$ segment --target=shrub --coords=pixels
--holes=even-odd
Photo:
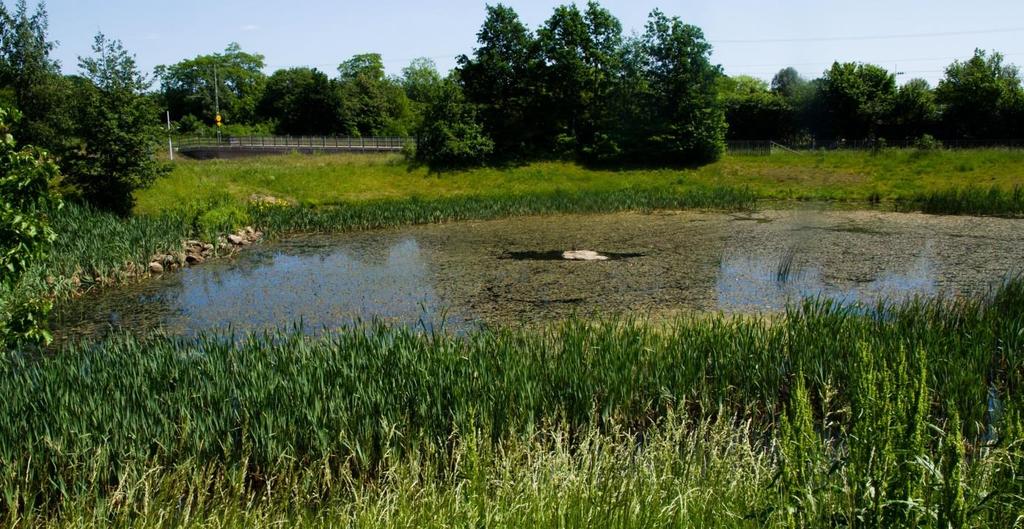
[[[29,267],[43,256],[48,245],[56,239],[56,235],[49,225],[45,213],[47,206],[58,200],[51,192],[50,185],[59,175],[56,165],[44,151],[31,147],[17,148],[14,138],[8,131],[7,118],[10,114],[0,108],[0,291],[14,290]],[[0,295],[8,302],[0,304],[0,346],[24,341],[47,342],[51,338],[41,326],[51,306],[45,301]]]
[[[913,141],[913,147],[919,151],[931,151],[943,148],[942,142],[929,134],[924,134]]]

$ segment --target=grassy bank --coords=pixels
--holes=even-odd
[[[621,527],[764,526],[1014,527],[1024,509],[1024,437],[1021,430],[1021,392],[1024,388],[1024,283],[1017,281],[989,299],[951,304],[933,301],[883,309],[875,316],[810,302],[775,321],[707,317],[681,320],[671,328],[630,321],[572,322],[543,331],[486,331],[461,339],[379,328],[314,339],[293,335],[264,336],[237,343],[210,337],[193,340],[124,337],[73,347],[53,356],[13,358],[0,367],[0,523],[242,526],[257,523],[380,526],[606,526]]]
[[[432,175],[424,169],[409,168],[398,155],[338,155],[265,157],[241,160],[197,161],[175,161],[174,172],[150,189],[138,193],[138,212],[152,214],[198,200],[246,202],[252,194],[269,195],[299,203],[320,205],[343,204],[372,200],[416,198],[422,200],[469,196],[505,198],[537,194],[586,192],[597,193],[655,190],[661,193],[677,193],[727,187],[743,187],[763,199],[916,202],[929,195],[973,187],[1009,191],[1024,184],[1024,151],[991,149],[952,151],[918,151],[908,150],[888,150],[877,154],[866,152],[829,152],[759,156],[730,155],[713,164],[693,169],[629,170],[596,170],[569,163],[546,162],[502,169],[490,168]]]

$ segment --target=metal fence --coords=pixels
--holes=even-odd
[[[393,137],[371,137],[367,138],[300,136],[225,136],[220,138],[212,137],[180,137],[174,143],[179,150],[219,148],[230,149],[292,149],[368,151],[400,151],[407,145],[414,143],[413,138]]]

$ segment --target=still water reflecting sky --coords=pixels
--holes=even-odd
[[[623,313],[655,316],[690,311],[758,312],[782,310],[788,303],[816,295],[849,304],[900,300],[915,296],[981,294],[1018,268],[1024,256],[1024,221],[866,212],[815,212],[785,211],[743,216],[712,213],[673,213],[519,218],[329,236],[303,236],[253,247],[233,258],[210,263],[136,285],[92,293],[58,311],[56,322],[58,338],[97,334],[117,326],[143,332],[160,328],[183,336],[205,331],[246,333],[285,327],[301,321],[308,333],[376,320],[430,331],[440,327],[458,332],[479,326],[545,322],[575,313]],[[589,249],[617,254],[620,258],[602,262],[564,262],[545,258],[566,249]]]

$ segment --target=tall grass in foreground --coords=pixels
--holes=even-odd
[[[194,339],[120,337],[72,346],[50,357],[15,356],[2,365],[0,376],[0,519],[27,523],[240,526],[261,523],[380,526],[597,526],[630,527],[696,526],[1011,527],[1024,521],[1024,398],[1024,281],[1012,281],[986,301],[916,302],[865,313],[811,301],[776,319],[684,318],[668,328],[635,321],[576,321],[544,330],[484,331],[462,338],[377,327],[344,331],[320,339],[291,334],[262,335],[239,341],[210,336]]]

